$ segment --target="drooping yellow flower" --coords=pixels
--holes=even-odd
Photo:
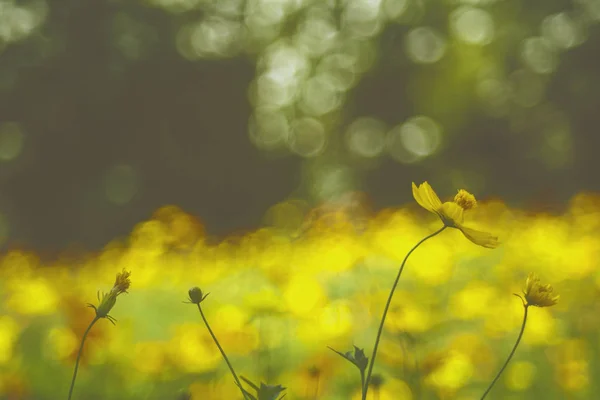
[[[557,304],[560,296],[554,293],[553,287],[549,284],[541,284],[539,278],[534,273],[530,273],[527,278],[524,293],[526,304],[530,306],[543,307],[548,307]]]
[[[413,181],[412,186],[413,196],[419,205],[425,209],[437,215],[441,219],[445,226],[458,229],[463,233],[465,237],[475,244],[488,248],[496,248],[498,245],[498,238],[489,233],[477,230],[463,226],[464,217],[463,215],[464,211],[474,208],[477,204],[475,197],[470,193],[462,189],[458,192],[453,201],[442,203],[435,192],[426,181],[417,187]]]
[[[107,314],[112,310],[112,309],[116,303],[116,300],[119,295],[123,293],[127,293],[131,283],[130,278],[131,273],[123,268],[122,272],[117,274],[113,288],[107,293],[102,293],[102,297],[98,292],[99,305],[97,307],[91,304],[87,304],[90,307],[95,309],[97,318],[107,318],[110,322],[114,324],[114,318]]]

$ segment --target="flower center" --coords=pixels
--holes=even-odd
[[[477,204],[477,202],[474,196],[470,193],[462,189],[460,189],[456,195],[454,199],[454,202],[460,206],[463,210],[468,210],[474,208]]]

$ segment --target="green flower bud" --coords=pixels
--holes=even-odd
[[[116,303],[117,298],[121,293],[126,293],[130,286],[131,282],[129,278],[131,273],[123,268],[122,272],[117,274],[113,288],[107,293],[102,293],[102,296],[98,293],[99,306],[97,307],[92,304],[88,304],[88,306],[94,309],[96,313],[96,318],[105,318],[114,324],[115,319],[108,314],[110,312]]]
[[[100,303],[96,310],[96,313],[99,318],[106,318],[116,303],[117,296],[115,292],[111,290],[108,294],[103,294]]]
[[[194,287],[190,289],[189,289],[188,293],[190,302],[194,304],[199,304],[208,296],[208,292],[205,296],[202,291],[199,287]]]

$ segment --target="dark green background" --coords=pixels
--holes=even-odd
[[[127,233],[161,205],[174,204],[202,219],[209,234],[221,235],[258,226],[267,208],[293,195],[315,202],[307,193],[303,159],[293,154],[260,152],[248,139],[248,122],[252,109],[246,93],[255,73],[254,57],[244,54],[229,59],[189,61],[178,54],[174,44],[178,26],[203,15],[202,9],[174,15],[139,2],[119,2],[66,0],[48,2],[49,16],[39,29],[17,43],[4,44],[0,57],[0,122],[19,122],[25,133],[24,151],[17,160],[0,164],[0,211],[6,215],[10,230],[7,245],[29,246],[40,251],[59,251],[74,244],[94,250]],[[357,116],[373,116],[393,125],[421,111],[415,97],[428,99],[442,109],[438,120],[446,124],[444,115],[461,114],[439,153],[418,163],[404,165],[385,157],[374,166],[352,165],[356,175],[355,190],[366,192],[374,210],[411,201],[410,182],[427,180],[441,186],[449,169],[475,173],[485,180],[485,190],[477,197],[502,197],[509,205],[560,212],[574,193],[599,190],[600,94],[600,33],[598,24],[590,24],[583,44],[561,54],[557,70],[548,77],[541,107],[549,104],[570,119],[574,159],[558,169],[549,169],[538,158],[544,121],[535,120],[537,106],[519,111],[512,117],[530,122],[517,132],[509,117],[491,118],[480,109],[471,88],[433,79],[451,62],[435,67],[414,66],[397,49],[409,27],[424,24],[446,31],[449,4],[430,4],[420,23],[409,25],[389,24],[374,41],[378,52],[376,64],[364,75],[342,108],[340,131]],[[497,26],[513,22],[529,34],[536,34],[541,19],[551,13],[573,9],[570,1],[539,2],[525,5],[513,0],[501,2],[492,12]],[[112,21],[118,13],[126,13],[153,30],[142,59],[129,61],[117,51],[112,34]],[[125,205],[110,204],[103,194],[102,183],[107,170],[119,162],[133,165],[139,178],[139,192]],[[509,72],[518,68],[518,42],[498,51],[499,67]],[[452,112],[453,96],[466,98],[467,107]],[[443,185],[439,194],[453,195]],[[435,99],[441,88],[445,95]]]

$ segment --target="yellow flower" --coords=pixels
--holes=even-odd
[[[460,189],[453,201],[442,203],[427,181],[417,187],[413,181],[412,186],[413,196],[419,205],[425,209],[439,216],[445,226],[458,229],[462,232],[467,239],[478,245],[488,248],[496,248],[498,245],[498,238],[489,233],[480,231],[463,226],[464,219],[463,212],[470,209],[474,208],[477,204],[475,197],[465,190]]]
[[[530,273],[527,278],[524,293],[527,306],[548,307],[557,304],[560,296],[555,294],[554,295],[553,287],[549,284],[542,285],[539,278],[534,273]]]
[[[115,319],[108,314],[116,303],[117,298],[121,293],[126,293],[130,286],[131,282],[129,278],[131,273],[123,268],[123,272],[117,274],[113,288],[107,293],[102,293],[102,297],[98,292],[99,305],[97,308],[91,304],[87,305],[96,311],[96,318],[107,318],[110,322],[114,324]]]

